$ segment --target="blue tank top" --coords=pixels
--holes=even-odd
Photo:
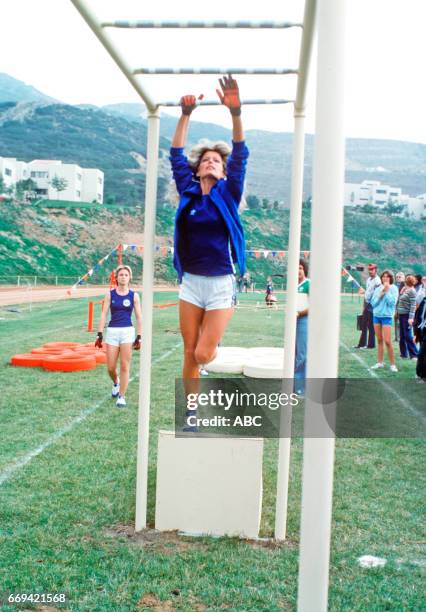
[[[126,295],[119,295],[114,288],[110,293],[110,303],[111,319],[107,327],[132,327],[132,322],[131,317],[134,305],[134,291],[130,290]]]

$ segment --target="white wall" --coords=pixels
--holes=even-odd
[[[17,162],[16,158],[8,158],[0,157],[0,174],[3,178],[6,189],[7,188],[16,183],[17,179]]]
[[[422,218],[422,217],[426,216],[426,194],[413,198],[408,198],[407,209],[409,216],[417,220]]]
[[[83,175],[83,184],[82,199],[87,202],[91,202],[95,200],[99,203],[103,203],[104,183],[104,173],[97,169],[87,169],[82,169]]]
[[[390,199],[396,204],[402,203],[402,192],[401,188],[392,187],[388,185],[383,185],[378,181],[365,180],[361,184],[345,183],[344,202],[344,206],[362,206],[369,204],[382,208],[386,206]]]

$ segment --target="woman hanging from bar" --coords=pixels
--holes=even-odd
[[[184,344],[183,376],[185,380],[199,378],[199,365],[208,363],[215,358],[217,347],[233,314],[236,297],[235,262],[239,267],[239,273],[243,276],[245,268],[244,234],[238,211],[243,192],[248,150],[245,144],[241,116],[241,105],[237,81],[230,75],[219,80],[221,90],[217,90],[220,100],[230,111],[232,122],[232,149],[224,142],[203,142],[194,147],[187,160],[183,151],[186,141],[190,117],[197,104],[195,96],[187,95],[181,98],[182,113],[173,138],[170,156],[174,178],[180,198],[175,220],[174,265],[178,273],[180,285],[179,304],[180,326]]]

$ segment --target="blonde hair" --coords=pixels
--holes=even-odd
[[[119,272],[124,269],[128,271],[129,272],[130,280],[131,282],[132,278],[132,271],[130,267],[130,266],[122,264],[115,269],[114,273],[116,281],[117,281]]]
[[[202,158],[205,153],[209,151],[217,152],[221,157],[223,161],[223,170],[226,175],[226,163],[231,151],[230,145],[223,141],[218,141],[214,142],[204,139],[192,148],[188,156],[188,162],[195,176]]]
[[[232,150],[230,146],[225,141],[219,141],[213,142],[206,139],[201,139],[191,150],[188,155],[188,163],[193,172],[194,178],[197,180],[196,174],[202,157],[207,151],[215,151],[221,155],[223,162],[223,171],[226,176],[226,166],[227,160]],[[168,190],[167,195],[170,201],[178,204],[180,197],[177,190],[175,181],[171,181]],[[244,193],[243,192],[240,203],[240,210],[244,210],[247,206]]]

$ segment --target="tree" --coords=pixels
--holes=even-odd
[[[304,201],[302,201],[302,208],[305,209],[311,209],[312,205],[312,196],[310,196]]]
[[[35,196],[35,192],[37,188],[37,184],[30,178],[29,179],[17,181],[15,188],[15,195],[17,200],[22,202],[23,201],[27,201],[31,199],[31,198]]]
[[[59,193],[63,191],[67,188],[68,184],[68,182],[65,178],[61,177],[58,177],[55,173],[55,175],[50,182],[50,184],[57,192],[57,198],[60,199],[59,197]]]
[[[247,205],[249,209],[254,210],[259,209],[260,207],[260,202],[259,198],[255,195],[248,195],[246,199]]]
[[[278,200],[275,200],[273,203],[273,208],[274,210],[278,210],[279,208],[279,204]]]
[[[400,214],[404,208],[404,206],[402,205],[397,204],[391,200],[390,199],[387,205],[384,209],[385,212],[390,215],[395,214]]]
[[[3,194],[5,189],[5,185],[4,181],[3,176],[0,175],[0,194]]]
[[[262,207],[265,211],[266,210],[269,208],[269,200],[267,198],[263,198],[262,201]]]

